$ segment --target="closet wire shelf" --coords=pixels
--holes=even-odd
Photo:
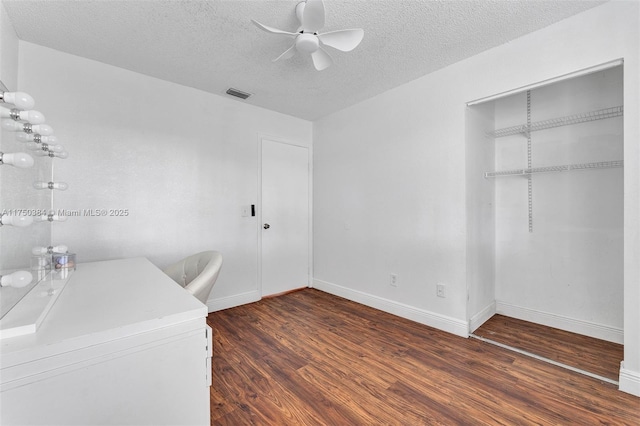
[[[498,129],[492,132],[487,132],[485,136],[496,138],[520,134],[528,135],[531,132],[581,123],[617,117],[623,115],[623,106],[617,106],[568,116],[555,118],[531,123],[530,127],[526,125],[521,125]]]
[[[563,172],[577,170],[608,169],[606,168],[622,168],[624,165],[622,160],[615,160],[617,161],[612,161],[588,163],[541,167],[491,172],[486,172],[484,175],[485,178],[493,178],[515,176],[530,176],[534,174],[559,172]]]

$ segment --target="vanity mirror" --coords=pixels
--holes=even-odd
[[[10,91],[0,80],[0,285],[0,320],[49,273],[51,253],[58,250],[66,251],[66,247],[51,247],[51,223],[58,220],[65,220],[64,216],[57,215],[53,205],[53,192],[67,189],[66,183],[55,181],[53,177],[53,162],[66,157],[66,153],[53,134],[53,128],[47,124],[44,114],[36,110],[35,100],[26,93]]]

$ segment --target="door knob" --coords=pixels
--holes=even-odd
[[[271,226],[267,223],[266,222],[263,226],[264,229],[269,229],[270,227]]]

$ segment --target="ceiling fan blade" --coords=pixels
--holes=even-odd
[[[273,62],[275,62],[281,59],[288,59],[292,57],[293,57],[296,52],[295,44],[294,43],[291,47],[284,52],[278,57],[273,60]]]
[[[361,29],[350,29],[346,30],[342,30],[334,31],[317,35],[324,45],[332,47],[339,50],[347,52],[352,50],[359,45],[363,38],[365,32]]]
[[[325,19],[325,12],[324,5],[322,0],[306,0],[301,22],[302,28],[305,32],[311,32],[315,33],[324,27]]]
[[[330,56],[327,52],[320,48],[311,54],[314,65],[317,70],[321,71],[325,69],[330,66],[334,62]]]
[[[281,34],[290,36],[294,36],[294,37],[298,35],[298,33],[293,33],[266,26],[252,19],[251,21],[259,28],[267,32],[277,34]]]

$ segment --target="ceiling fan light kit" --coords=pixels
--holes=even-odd
[[[301,24],[297,32],[289,32],[266,26],[254,20],[251,21],[259,28],[269,33],[282,35],[295,39],[293,45],[279,56],[273,60],[288,59],[294,56],[297,51],[310,54],[315,68],[320,71],[325,69],[333,63],[331,56],[322,48],[326,46],[345,52],[355,49],[363,39],[364,33],[363,29],[352,29],[333,31],[325,33],[317,33],[324,27],[325,19],[324,5],[322,0],[307,0],[296,4],[296,15]]]

